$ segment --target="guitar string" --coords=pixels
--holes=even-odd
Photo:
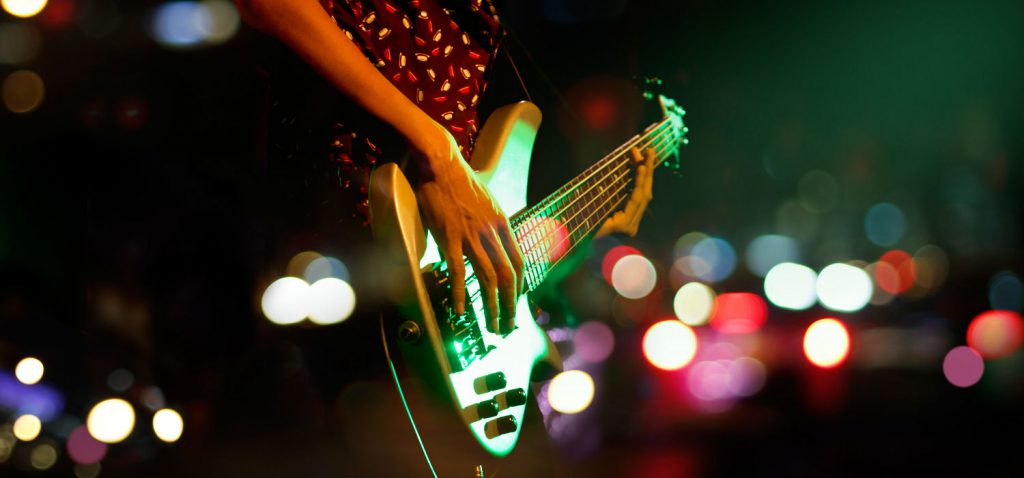
[[[634,147],[639,141],[648,140],[647,144],[641,147],[645,148],[656,141],[660,143],[665,134],[671,134],[676,137],[673,130],[662,131],[652,137],[651,133],[660,130],[665,126],[670,124],[667,119],[660,124],[656,123],[650,127],[648,132],[643,135],[639,135],[626,142],[614,151],[605,157],[605,159],[612,157],[620,150]],[[580,183],[588,181],[598,172],[610,165],[616,165],[609,173],[601,177],[599,183],[603,181],[623,166],[627,166],[632,163],[616,163],[612,161],[605,162],[603,158],[599,163],[601,166],[588,173],[586,179],[579,180]],[[559,210],[564,210],[579,201],[582,196],[597,188],[601,184],[597,184],[590,187],[582,194],[571,202]],[[521,234],[514,234],[520,231],[514,231],[513,234],[525,237],[532,234],[539,224],[535,224]],[[519,217],[515,220],[533,219],[528,217],[538,206],[538,204],[523,212],[528,212],[527,217],[521,217],[522,212],[515,215]],[[554,202],[563,198],[571,189],[562,193],[557,200],[552,200],[546,199],[540,204]],[[526,255],[533,252],[534,248],[522,251]],[[469,262],[467,258],[464,262],[468,266]],[[537,239],[546,238],[549,234]],[[466,278],[467,280],[473,277],[472,275]]]
[[[614,150],[567,184],[558,189],[563,192],[556,191],[537,204],[516,214],[511,218],[513,222],[529,219],[538,209],[546,209],[576,189],[577,185],[588,181],[598,172],[608,166],[617,163],[609,158],[625,155],[625,150],[632,148],[638,142],[651,138],[655,138],[666,132],[661,129],[671,124],[667,118],[660,123],[653,124],[641,135],[636,136]],[[532,233],[533,227],[522,232],[528,234]]]
[[[619,186],[613,194],[609,196],[593,211],[587,216],[587,222],[576,227],[558,244],[559,247],[565,242],[571,239],[571,235],[583,228],[585,224],[589,224],[589,219],[602,212],[599,212],[604,208],[608,201],[613,199],[623,188],[629,184],[628,174],[624,174],[614,179],[608,186],[613,187],[626,177],[628,179]],[[673,148],[675,145],[663,145],[665,139],[661,133],[658,139],[658,144],[656,154],[660,155]],[[608,174],[602,177],[602,181],[620,171],[629,164],[620,164]],[[565,254],[547,267],[549,271],[559,264],[569,254]],[[467,296],[471,301],[477,299],[481,296],[482,292],[478,288],[478,291]],[[466,282],[476,278],[475,273],[466,277]],[[592,198],[585,206],[586,207],[599,198]],[[596,184],[588,190],[589,191],[597,188]],[[643,147],[647,147],[655,141],[653,140]],[[659,162],[656,166],[660,164],[660,160],[665,158],[659,158]],[[548,237],[554,233],[543,236]],[[617,198],[620,201],[625,198]]]
[[[586,191],[560,210],[564,210],[577,202],[588,193],[600,187],[607,178],[615,174],[624,167],[628,167],[632,163],[614,163],[609,160],[608,164],[604,165],[588,175],[588,179],[593,176],[593,174],[611,164],[615,164],[615,166],[606,174],[601,177],[597,184],[593,185],[586,189]],[[641,147],[646,148],[657,141],[660,145],[666,134],[670,134],[674,140],[677,137],[672,130],[671,130],[661,132],[654,136],[644,136],[631,142],[635,143],[645,139],[649,139],[646,144]],[[532,253],[536,250],[539,245],[543,244],[542,240],[551,236],[555,232],[550,232],[539,238],[538,239],[537,247],[532,247],[523,252],[524,256]],[[475,278],[475,274],[466,277],[466,281],[472,278]],[[632,148],[635,144],[630,146],[628,141],[625,146]],[[533,231],[538,226],[534,226],[528,231]],[[464,263],[469,264],[468,258]],[[662,127],[656,127],[656,129],[660,129]],[[594,202],[592,198],[590,202]]]
[[[616,195],[629,184],[628,174],[624,174],[618,177],[612,185],[617,184],[623,177],[628,179],[617,187],[616,191],[611,195],[606,197],[602,203],[587,219],[603,213],[599,212],[608,204],[608,201],[615,199],[619,202],[625,198],[623,197],[615,198]],[[482,293],[478,288],[478,291],[468,296],[468,300],[472,301],[480,298]],[[562,262],[562,260],[569,254],[565,254],[548,267],[549,271]],[[660,145],[657,153],[660,155],[673,148],[673,145],[669,145],[663,148]],[[574,233],[584,226],[581,225],[573,230],[570,234]],[[466,278],[468,282],[471,278],[475,278],[475,274]],[[467,327],[462,330],[468,329],[468,325]]]
[[[586,222],[584,222],[575,227],[569,232],[556,244],[551,245],[551,247],[545,247],[541,253],[548,253],[553,250],[557,251],[567,242],[571,241],[574,234],[584,227],[589,227],[589,220],[605,206],[603,201],[596,211],[589,214],[584,218]],[[571,217],[561,220],[562,225],[569,224],[588,208],[597,198],[593,198],[578,211],[574,213]],[[538,244],[550,243],[551,236],[555,235],[559,232],[555,230],[539,239]],[[628,170],[626,173],[613,179],[610,183],[606,185],[605,189],[609,189],[615,186],[620,180],[628,175]],[[603,178],[602,182],[609,177],[617,174],[617,170],[613,172]],[[549,271],[557,261],[556,260],[548,268]],[[660,149],[662,141],[659,140],[659,145],[655,147]],[[660,155],[663,151],[658,151],[656,154]],[[617,191],[612,194],[618,194],[618,189]],[[621,171],[620,167],[616,169]],[[534,252],[531,249],[531,254]]]
[[[568,194],[575,190],[578,185],[587,181],[607,166],[616,163],[610,159],[625,154],[625,150],[646,139],[669,124],[666,119],[660,123],[652,124],[643,134],[635,136],[625,143],[621,145],[572,180],[538,203],[523,211],[518,212],[512,216],[513,222],[528,218],[540,209],[544,209],[561,200]]]
[[[588,188],[584,194],[588,193],[596,189],[608,178],[620,172],[623,168],[627,167],[632,163],[619,163],[610,171],[599,180],[599,184],[596,184]],[[660,148],[665,139],[665,135],[671,133],[671,131],[660,133],[657,136],[651,137],[647,144],[642,147],[647,148],[653,143],[659,143],[658,148]],[[523,253],[524,255],[528,255],[538,250],[537,248],[545,242],[542,240],[548,238],[556,233],[552,232],[548,233],[538,239],[538,245],[529,249]],[[583,226],[580,226],[571,231],[563,242],[571,237],[571,235],[578,231]],[[624,175],[615,179],[607,186],[614,186],[621,178],[627,176]],[[476,278],[475,273],[466,277],[466,281]],[[598,198],[592,198],[584,207],[588,206]],[[675,139],[678,137],[673,134],[671,139]],[[663,153],[665,151],[658,151],[657,154]],[[552,268],[557,263],[558,262],[552,264]],[[561,247],[561,242],[557,245]],[[601,208],[605,205],[602,203]],[[568,220],[572,220],[575,216]],[[592,215],[587,218],[589,220]],[[573,203],[579,200],[578,198]],[[578,215],[579,211],[575,214]]]
[[[594,185],[575,198],[571,203],[559,208],[559,212],[567,211],[589,192],[602,186],[608,177],[615,175],[622,167],[627,166],[632,163],[620,163],[600,179],[598,183]],[[647,148],[651,147],[652,143],[657,143],[656,148],[661,148],[661,145],[664,141],[664,135],[669,132],[665,132],[651,138],[650,141],[642,148]],[[571,217],[561,221],[564,224],[576,218],[582,210],[577,212]],[[536,239],[540,240],[545,239],[557,232],[556,230]],[[524,255],[532,254],[537,249],[531,248],[524,251]],[[654,164],[657,168],[663,158],[659,158],[658,163]],[[538,241],[538,244],[543,244],[551,241]],[[673,134],[671,140],[678,138]],[[525,234],[524,238],[528,237],[531,234]],[[530,230],[535,229],[540,226],[535,226]],[[583,208],[589,205],[592,200]],[[534,221],[539,223],[544,221]],[[530,218],[532,220],[538,218]],[[575,229],[572,233],[576,233]],[[658,154],[662,153],[659,150]]]
[[[568,233],[559,243],[549,250],[558,250],[563,244],[572,240],[572,235],[585,227],[589,227],[590,219],[599,214],[603,214],[601,211],[607,203],[607,201],[612,199],[621,191],[623,187],[629,183],[628,174],[624,174],[614,180],[609,186],[609,188],[613,187],[624,178],[628,179],[623,185],[618,187],[615,192],[599,205],[597,209],[591,212],[585,219],[585,221]],[[664,147],[660,144],[657,148],[656,155],[661,155],[673,147],[671,144]],[[568,251],[547,267],[548,270],[553,269],[564,257],[568,255]],[[575,214],[564,222],[567,223],[576,218],[584,209]],[[618,198],[620,201],[625,198]],[[664,158],[659,158],[659,161]]]

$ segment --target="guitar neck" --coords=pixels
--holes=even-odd
[[[528,290],[532,291],[541,284],[551,270],[581,243],[592,235],[608,217],[620,207],[631,191],[634,172],[632,148],[644,150],[651,147],[656,153],[656,166],[677,151],[681,139],[668,118],[647,127],[643,132],[630,139],[579,175],[535,205],[516,214],[509,220],[524,256],[524,271]]]

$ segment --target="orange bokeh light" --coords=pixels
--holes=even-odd
[[[968,328],[967,335],[968,345],[986,359],[994,359],[1008,356],[1020,348],[1024,335],[1024,320],[1019,313],[1005,310],[991,310],[978,315],[973,319]]]
[[[892,294],[901,294],[909,290],[914,284],[917,276],[916,265],[911,255],[901,250],[891,250],[881,256],[875,269],[875,280],[879,287]]]

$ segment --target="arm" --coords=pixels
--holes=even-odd
[[[316,0],[236,0],[242,18],[251,25],[279,39],[293,50],[334,86],[368,111],[394,127],[420,154],[416,158],[420,180],[416,183],[417,196],[426,225],[433,233],[449,264],[452,274],[452,290],[456,313],[464,312],[465,269],[462,259],[463,255],[469,258],[481,286],[489,328],[494,331],[510,330],[515,314],[516,303],[523,284],[522,257],[505,215],[463,159],[451,134],[421,110],[388,81],[331,19]]]

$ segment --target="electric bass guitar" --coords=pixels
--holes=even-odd
[[[375,237],[399,271],[395,279],[401,284],[394,298],[402,318],[392,326],[382,325],[385,343],[397,343],[405,362],[450,400],[455,412],[477,443],[492,456],[506,456],[514,447],[520,434],[532,373],[536,369],[561,370],[561,361],[554,346],[536,323],[525,293],[519,299],[513,330],[504,335],[492,333],[485,326],[483,303],[471,266],[466,262],[466,312],[458,316],[452,306],[447,268],[432,237],[424,230],[413,189],[398,166],[392,163],[374,169],[370,182],[371,222]],[[589,236],[629,197],[635,169],[630,149],[655,150],[657,164],[667,163],[678,169],[678,149],[687,142],[682,109],[665,96],[658,96],[662,117],[538,203],[526,208],[527,180],[532,148],[541,119],[539,108],[526,101],[496,109],[482,128],[470,164],[503,211],[518,211],[508,219],[524,257],[524,272],[527,291],[535,290],[558,262]]]

